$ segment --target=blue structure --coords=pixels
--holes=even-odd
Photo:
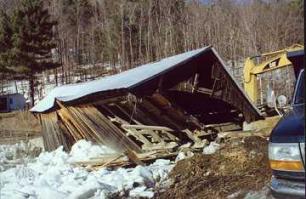
[[[9,112],[17,110],[21,110],[25,109],[26,105],[26,101],[23,95],[18,93],[14,93],[16,94],[10,94],[0,95],[0,112]]]

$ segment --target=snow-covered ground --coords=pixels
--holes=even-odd
[[[20,143],[12,145],[0,145],[0,172],[6,170],[11,167],[15,166],[17,164],[22,164],[31,160],[41,152],[41,149],[30,143],[20,142]]]
[[[152,198],[154,195],[155,188],[162,188],[172,183],[166,180],[169,173],[177,161],[193,156],[193,152],[180,152],[174,162],[163,159],[159,159],[147,166],[137,166],[134,168],[120,168],[113,170],[102,168],[96,171],[87,171],[85,168],[72,166],[74,162],[90,160],[94,158],[109,154],[113,154],[116,152],[105,146],[95,145],[88,141],[81,140],[74,144],[69,154],[64,151],[62,146],[51,152],[41,152],[38,157],[34,157],[36,147],[30,143],[21,143],[13,145],[0,145],[0,198],[5,199],[26,198],[37,199],[44,198],[42,199],[54,198],[58,199],[65,198],[77,199],[94,198],[114,198],[118,197],[133,198]],[[216,143],[212,143],[203,150],[211,154],[215,152],[218,147]]]
[[[207,146],[203,148],[203,154],[212,154],[216,152],[218,149],[219,151],[220,145],[218,143],[214,142],[209,142],[211,143]]]
[[[180,152],[174,161],[159,159],[147,166],[137,166],[134,168],[120,168],[113,170],[103,168],[91,172],[82,167],[75,167],[70,163],[81,161],[85,161],[108,154],[113,154],[116,152],[107,147],[99,145],[95,145],[85,140],[81,140],[72,146],[70,153],[66,153],[61,146],[53,152],[41,152],[37,157],[33,157],[37,152],[35,147],[28,143],[21,143],[13,145],[0,145],[0,199],[21,199],[25,198],[34,199],[85,199],[89,198],[93,199],[114,198],[152,198],[155,191],[165,189],[173,183],[167,176],[174,166],[177,161],[193,156],[193,152]],[[260,199],[266,198],[273,199],[266,186],[262,190],[256,191],[250,191],[243,194],[245,199],[255,198]],[[203,154],[212,154],[219,150],[220,145],[212,141],[209,145],[203,148]],[[243,192],[239,191],[228,196],[227,199],[236,198]]]
[[[160,159],[147,166],[138,166],[134,168],[121,168],[114,170],[110,170],[106,168],[102,168],[96,171],[89,172],[85,168],[73,167],[70,163],[77,161],[86,160],[106,154],[115,153],[112,150],[104,146],[98,146],[84,140],[81,140],[74,145],[70,153],[64,152],[61,146],[57,150],[50,152],[42,152],[37,158],[30,158],[27,156],[22,163],[8,169],[2,168],[3,172],[0,172],[0,199],[26,198],[37,199],[41,198],[46,199],[76,198],[80,199],[85,198],[112,198],[116,197],[141,198],[139,197],[149,198],[153,197],[155,187],[165,180],[168,174],[175,164],[169,160]],[[14,159],[14,154],[22,148],[22,145],[7,146],[0,146],[0,163],[1,165],[9,159]]]

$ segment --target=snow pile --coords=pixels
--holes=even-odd
[[[3,171],[19,163],[19,164],[28,161],[39,154],[41,152],[41,148],[36,147],[30,143],[21,142],[16,144],[10,145],[0,145],[0,171]]]
[[[148,198],[152,198],[154,194],[154,187],[165,179],[174,165],[168,160],[156,160],[153,164],[146,166],[138,166],[134,168],[120,168],[116,170],[111,170],[104,168],[90,173],[83,168],[74,167],[69,164],[72,160],[81,160],[83,157],[87,159],[92,156],[91,152],[95,155],[108,154],[114,151],[105,147],[99,147],[83,140],[75,144],[72,151],[68,154],[63,151],[63,147],[60,147],[54,151],[50,152],[43,152],[31,162],[17,166],[0,173],[0,199],[13,198],[28,198],[37,199],[41,198],[48,199],[55,198],[59,199],[64,198],[77,199],[88,198],[110,198],[123,197],[137,198],[141,197]]]
[[[220,147],[220,145],[218,143],[214,142],[210,142],[209,146],[204,147],[203,152],[203,154],[214,154]]]
[[[95,145],[93,144],[89,141],[83,140],[79,140],[78,142],[73,145],[71,149],[70,154],[69,162],[78,161],[86,161],[92,158],[102,156],[100,155],[112,154],[116,153],[115,151],[105,146],[101,145]]]

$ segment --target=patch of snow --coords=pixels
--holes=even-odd
[[[78,142],[73,145],[71,149],[70,154],[69,162],[80,161],[86,161],[92,158],[93,158],[108,154],[112,154],[116,153],[115,151],[103,145],[96,145],[92,144],[92,142],[84,140],[79,140]]]
[[[268,186],[266,186],[261,189],[262,190],[256,191],[250,191],[249,194],[248,192],[244,198],[245,199],[274,199],[274,198],[271,194],[271,192]]]
[[[133,198],[152,198],[154,196],[154,192],[151,190],[146,190],[148,189],[144,186],[140,186],[142,187],[138,187],[134,189],[129,192],[129,196]]]
[[[32,147],[37,147],[43,149],[44,149],[44,147],[43,138],[41,137],[35,137],[37,138],[32,138],[28,140],[29,144],[32,145],[34,146]]]
[[[186,156],[184,152],[179,152],[179,153],[176,158],[175,161],[176,162],[177,162],[181,160],[186,158]]]
[[[177,162],[184,159],[192,157],[194,154],[194,153],[190,151],[184,152],[180,151],[175,160],[175,162]]]
[[[240,191],[242,190],[238,191],[227,196],[226,198],[229,199],[233,199],[237,198],[242,192]]]
[[[39,148],[30,143],[26,143],[22,141],[22,142],[10,145],[0,145],[0,172],[5,170],[17,164],[20,164],[28,161],[37,155],[41,150],[41,148]]]
[[[174,164],[172,164],[170,160],[161,159],[157,159],[154,163],[148,166],[147,166],[151,172],[152,171],[154,181],[157,182],[159,182],[165,180],[167,177],[169,172],[171,171],[174,166]]]
[[[87,159],[94,155],[108,154],[114,152],[106,147],[94,145],[90,142],[83,141],[76,143],[70,153],[65,153],[62,146],[51,152],[43,152],[37,157],[28,162],[6,170],[0,173],[0,199],[21,198],[29,198],[36,199],[43,198],[49,199],[53,198],[62,199],[66,198],[71,199],[100,198],[107,198],[119,196],[129,196],[135,198],[152,198],[154,194],[154,187],[162,181],[166,179],[174,164],[169,160],[160,159],[147,166],[138,166],[134,168],[120,168],[113,170],[102,168],[96,171],[89,172],[84,168],[74,167],[69,163],[73,160],[78,160]],[[5,150],[10,151],[10,149]]]
[[[220,147],[220,145],[218,143],[214,142],[209,142],[211,143],[207,146],[203,148],[203,154],[214,154]]]

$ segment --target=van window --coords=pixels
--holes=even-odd
[[[304,84],[305,84],[304,81],[304,71],[303,71],[299,80],[295,96],[294,104],[299,104],[304,103],[304,87],[305,89]]]

